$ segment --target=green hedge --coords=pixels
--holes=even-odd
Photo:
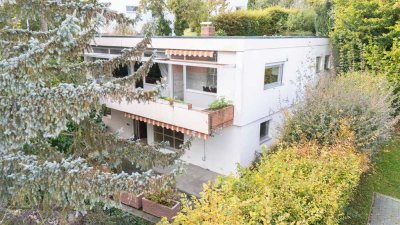
[[[182,199],[182,210],[174,220],[173,225],[188,224],[299,224],[325,224],[332,225],[340,223],[344,215],[344,210],[348,203],[353,191],[358,184],[360,176],[367,161],[365,155],[356,153],[355,149],[350,145],[343,143],[330,148],[310,144],[302,146],[282,149],[273,154],[264,154],[257,167],[253,169],[240,169],[240,176],[230,176],[219,179],[212,186],[206,186],[200,199],[193,199],[189,203],[186,198]],[[165,225],[170,224],[164,219],[160,224]]]
[[[262,10],[239,11],[220,14],[212,19],[217,30],[224,30],[228,36],[251,36],[290,35],[294,33],[299,33],[309,35],[315,33],[314,27],[309,25],[314,23],[315,14],[310,13],[304,14],[303,11],[281,8],[283,7],[272,7]],[[301,23],[292,23],[296,21],[301,18]]]

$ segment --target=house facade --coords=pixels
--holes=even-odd
[[[156,56],[155,63],[148,75],[140,82],[132,84],[132,88],[153,89],[162,78],[167,84],[160,99],[153,102],[129,103],[124,102],[118,103],[109,99],[104,102],[110,110],[103,120],[112,132],[120,131],[123,138],[135,138],[149,144],[162,141],[169,141],[168,151],[173,151],[186,140],[193,136],[191,148],[182,158],[184,161],[221,174],[228,174],[235,171],[237,164],[248,167],[253,161],[264,145],[272,145],[278,136],[279,128],[284,119],[284,112],[298,97],[301,92],[303,84],[321,74],[329,72],[331,61],[331,50],[328,38],[308,37],[153,37],[149,52],[145,53],[143,59],[155,52]],[[135,37],[101,36],[97,38],[93,44],[93,51],[85,54],[85,60],[95,60],[99,58],[113,58],[125,48],[134,47],[142,38]],[[132,64],[122,66],[114,71],[113,75],[119,77],[127,75],[139,67]],[[208,105],[223,97],[228,100],[230,105],[219,110],[210,110]]]

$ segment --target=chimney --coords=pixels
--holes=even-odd
[[[211,36],[215,36],[215,28],[212,24],[212,22],[202,22],[201,25],[201,36],[206,37]]]

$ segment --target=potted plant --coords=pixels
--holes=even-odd
[[[155,191],[151,191],[145,194],[145,197],[142,198],[143,211],[158,217],[166,217],[170,221],[175,217],[180,210],[180,202],[175,200],[177,196],[175,190],[169,186],[163,187]]]

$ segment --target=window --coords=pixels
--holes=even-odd
[[[124,64],[120,64],[119,66],[114,69],[112,73],[113,77],[120,78],[124,78],[122,77],[128,76],[129,72],[129,70],[128,65]]]
[[[260,143],[261,143],[269,139],[270,139],[269,132],[269,127],[270,121],[265,121],[260,124]]]
[[[330,55],[327,55],[325,56],[324,67],[325,70],[330,70],[331,66],[330,57]]]
[[[162,76],[162,74],[158,63],[155,63],[150,69],[148,73],[145,78],[145,83],[148,84],[157,84],[157,82],[161,82]],[[135,71],[137,71],[142,65],[142,63],[136,63],[135,66]]]
[[[282,83],[282,79],[283,65],[281,64],[279,65],[267,65],[265,66],[264,77],[264,89],[266,89],[273,86],[279,85]]]
[[[316,58],[316,71],[318,74],[321,70],[321,58],[323,58],[319,56],[317,57]]]
[[[176,149],[179,149],[180,147],[184,142],[184,134],[180,132],[175,131],[165,128],[163,128],[159,126],[154,126],[154,141],[158,143],[163,142],[163,141],[169,143],[169,147]]]
[[[191,66],[187,66],[186,69],[186,85],[187,89],[188,89],[205,92],[213,93],[217,93],[217,69],[215,68],[195,67]]]
[[[136,6],[126,6],[126,12],[129,13],[135,13],[136,12],[138,7]]]

